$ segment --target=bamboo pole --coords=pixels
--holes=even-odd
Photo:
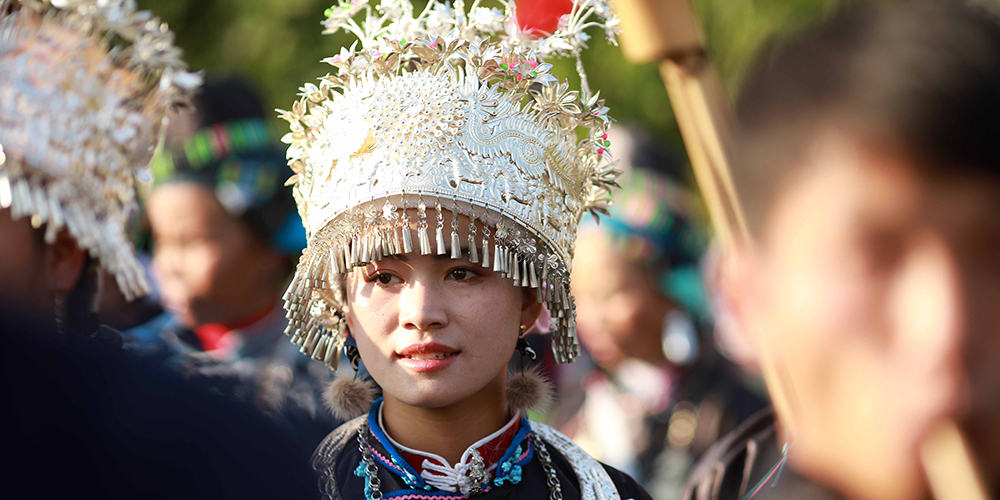
[[[956,424],[950,419],[936,427],[921,447],[921,457],[929,483],[936,499],[941,500],[986,500],[988,495],[967,441]]]
[[[612,4],[621,20],[623,53],[634,63],[660,62],[660,69],[699,187],[724,254],[729,254],[734,248],[752,244],[730,169],[735,124],[728,98],[707,57],[695,14],[688,0],[615,0]],[[940,500],[987,500],[987,494],[966,439],[954,421],[948,420],[939,425],[921,446],[921,459],[934,496]],[[760,345],[760,363],[774,407],[782,419],[783,430],[793,439],[796,430],[794,392],[791,382],[781,369],[782,361],[766,343]]]

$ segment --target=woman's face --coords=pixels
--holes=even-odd
[[[408,405],[429,408],[442,408],[461,402],[485,390],[502,391],[508,362],[514,352],[520,324],[532,325],[542,307],[534,300],[535,290],[512,286],[512,281],[489,269],[469,262],[463,249],[463,259],[452,259],[447,255],[421,255],[414,253],[390,257],[356,270],[347,276],[348,324],[367,369],[383,389],[384,394]],[[461,241],[467,241],[467,234],[461,234]]]

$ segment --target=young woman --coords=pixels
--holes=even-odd
[[[136,208],[134,184],[137,173],[148,165],[160,137],[167,110],[183,101],[200,78],[186,72],[170,33],[150,12],[136,11],[134,2],[86,0],[54,2],[42,0],[0,0],[0,159],[0,281],[0,307],[8,313],[58,331],[65,337],[99,337],[121,344],[120,335],[98,326],[93,314],[103,269],[115,278],[119,289],[130,300],[146,293],[150,287],[123,228]]]
[[[418,14],[407,2],[383,3],[377,10],[363,2],[345,3],[328,10],[327,31],[343,28],[360,37],[360,46],[327,60],[340,71],[303,88],[303,97],[284,117],[291,122],[289,158],[295,175],[290,179],[309,241],[285,299],[295,344],[334,367],[345,339],[353,341],[344,351],[355,366],[362,360],[384,395],[372,404],[369,389],[356,379],[340,378],[332,384],[329,402],[343,418],[358,416],[333,432],[317,450],[314,465],[323,477],[324,493],[331,498],[649,498],[631,478],[594,460],[561,434],[526,417],[526,411],[547,392],[537,375],[506,372],[513,355],[534,356],[522,337],[546,307],[551,316],[553,354],[558,362],[569,362],[578,352],[574,331],[574,304],[569,292],[569,272],[577,224],[586,211],[602,212],[616,173],[607,158],[606,108],[587,88],[575,93],[552,77],[542,57],[556,53],[580,54],[583,28],[596,24],[614,28],[606,4],[578,1],[555,34],[538,40],[525,35],[501,11],[431,2]],[[506,25],[508,32],[495,43],[490,37]],[[575,134],[590,129],[582,141]]]

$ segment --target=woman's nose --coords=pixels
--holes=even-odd
[[[402,327],[421,331],[425,331],[442,328],[448,324],[449,318],[446,299],[433,284],[427,283],[423,280],[417,279],[403,289],[400,296],[400,309],[399,320]]]

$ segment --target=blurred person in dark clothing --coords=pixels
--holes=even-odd
[[[289,190],[282,188],[286,167],[282,150],[275,144],[260,100],[248,84],[232,77],[209,79],[195,98],[194,111],[181,110],[170,124],[164,152],[153,161],[154,184],[145,202],[153,237],[153,272],[167,313],[129,332],[137,339],[140,353],[160,357],[196,382],[246,401],[292,426],[310,446],[315,446],[336,424],[320,403],[321,386],[330,377],[325,365],[301,354],[284,334],[287,323],[280,299],[293,265],[292,260],[305,245],[305,236]]]
[[[0,313],[0,398],[4,403],[0,424],[7,434],[2,447],[8,458],[0,474],[6,498],[207,499],[317,498],[314,476],[308,465],[310,449],[301,447],[298,439],[239,402],[228,401],[185,382],[163,368],[77,338],[55,343],[49,339],[57,334],[51,326]]]
[[[766,381],[771,391],[783,394],[789,403],[748,423],[711,450],[692,478],[688,499],[799,499],[912,500],[929,495],[919,449],[932,430],[944,419],[954,420],[967,435],[992,494],[1000,493],[1000,202],[1000,23],[992,14],[964,3],[907,3],[877,4],[845,12],[778,51],[747,85],[738,108],[741,136],[734,176],[746,204],[754,244],[741,247],[725,263],[721,288],[740,330],[759,351],[774,359],[777,374]]]
[[[699,265],[707,239],[698,198],[687,189],[674,171],[679,164],[640,130],[614,126],[608,135],[624,171],[610,216],[598,224],[587,218],[580,228],[573,266],[573,291],[577,299],[577,329],[587,356],[579,363],[565,367],[561,376],[561,402],[551,420],[595,457],[638,478],[654,498],[665,500],[679,497],[694,460],[720,437],[766,405],[762,399],[745,388],[738,369],[719,356],[706,332],[711,332]]]
[[[82,2],[51,3],[36,0],[0,1],[0,96],[0,254],[0,308],[29,317],[58,331],[62,338],[93,338],[121,346],[120,334],[99,324],[94,314],[103,279],[113,280],[128,301],[149,293],[149,283],[124,232],[126,224],[136,208],[134,179],[150,162],[153,149],[162,136],[164,117],[170,109],[183,103],[200,78],[185,71],[169,31],[147,12],[136,12],[134,4],[111,2],[99,9],[90,9]],[[140,40],[163,49],[152,61],[136,57],[132,47]],[[144,27],[120,31],[119,26],[137,21]]]

